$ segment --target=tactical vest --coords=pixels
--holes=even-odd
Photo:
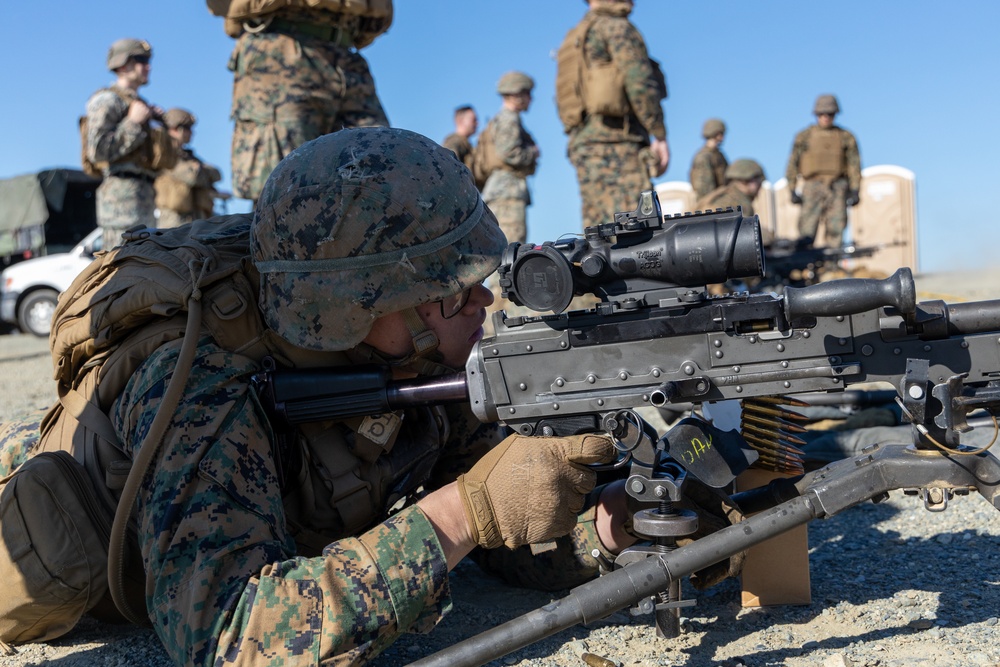
[[[805,179],[820,177],[826,178],[831,180],[845,174],[846,167],[843,134],[840,128],[821,129],[817,124],[809,128],[806,138],[806,147],[800,156],[799,165],[799,171]]]
[[[479,139],[474,149],[473,166],[473,173],[477,186],[481,191],[489,176],[496,171],[505,171],[513,173],[525,178],[534,174],[538,164],[534,159],[530,164],[522,166],[513,166],[505,162],[496,149],[495,130],[496,117],[487,122],[486,128],[480,133]],[[523,127],[519,125],[520,133],[519,141],[523,144],[529,141],[534,142]]]
[[[208,168],[189,151],[182,149],[178,163],[173,169],[161,172],[157,175],[154,185],[156,206],[161,209],[168,209],[184,215],[192,215],[197,218],[211,217],[214,207],[214,197],[212,188],[200,184],[209,180],[204,177],[204,172]]]
[[[147,122],[144,126],[146,133],[145,141],[128,154],[116,160],[114,164],[132,164],[142,169],[153,172],[171,168],[176,164],[177,152],[168,133],[163,127],[154,126]],[[82,170],[88,175],[99,178],[104,176],[112,164],[102,161],[94,162],[90,160],[88,148],[88,123],[87,114],[78,118],[78,127],[81,139],[81,158]],[[136,99],[142,99],[132,91],[127,91],[115,86],[97,91],[94,95],[107,91],[115,93],[126,106]]]
[[[587,57],[586,42],[588,34],[601,14],[590,11],[581,22],[567,33],[557,53],[556,103],[561,122],[566,133],[582,125],[587,115],[623,117],[633,112],[625,88],[624,74],[614,61],[593,61]],[[649,61],[654,74],[649,85],[661,101],[667,97],[666,79],[658,62],[650,58]]]
[[[266,19],[271,15],[286,7],[299,7],[322,10],[347,20],[361,19],[356,30],[353,34],[353,45],[359,49],[371,44],[374,39],[389,29],[393,19],[393,9],[392,0],[206,0],[208,8],[213,15],[225,18],[225,32],[232,37],[237,37],[245,31],[256,32],[252,24]]]

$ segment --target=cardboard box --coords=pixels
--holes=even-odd
[[[805,605],[811,603],[811,590],[808,551],[808,536],[807,525],[803,525],[748,549],[747,557],[742,572],[742,607],[756,607],[780,605]],[[736,482],[737,492],[765,485],[774,478],[789,476],[771,471],[751,468],[738,476]]]

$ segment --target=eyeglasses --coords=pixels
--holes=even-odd
[[[465,306],[469,302],[471,295],[472,287],[471,287],[458,294],[447,297],[439,301],[442,319],[450,319],[458,314]]]
[[[150,56],[142,55],[134,55],[129,58],[134,62],[145,65],[150,63]]]

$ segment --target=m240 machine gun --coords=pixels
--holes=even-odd
[[[628,494],[645,507],[633,517],[633,527],[649,540],[622,552],[608,573],[571,591],[569,596],[415,663],[419,665],[479,665],[581,622],[591,622],[631,605],[654,614],[659,633],[676,636],[681,578],[793,528],[900,489],[921,494],[927,509],[942,510],[953,495],[977,491],[1000,509],[1000,463],[992,454],[962,445],[969,413],[982,408],[995,419],[1000,407],[1000,301],[954,304],[934,301],[917,304],[912,274],[903,268],[886,280],[847,279],[785,290],[783,295],[737,293],[710,297],[704,285],[764,274],[759,222],[737,210],[663,217],[654,192],[643,192],[637,210],[616,214],[614,222],[587,229],[585,237],[540,245],[510,244],[498,273],[508,298],[541,314],[519,317],[494,316],[496,335],[475,345],[464,372],[448,377],[392,382],[386,369],[268,371],[259,378],[260,392],[275,413],[290,423],[377,413],[415,405],[467,400],[481,421],[501,421],[525,436],[605,431],[617,441]],[[690,476],[720,491],[759,456],[777,456],[781,446],[747,449],[739,438],[693,418],[685,419],[661,437],[642,420],[636,409],[726,400],[763,401],[790,394],[843,391],[850,384],[885,380],[894,386],[906,420],[912,425],[912,443],[876,445],[858,456],[733,497],[750,517],[677,549],[675,539],[695,531],[697,518],[676,508]],[[593,294],[602,300],[593,309],[564,312],[574,295]]]
[[[897,244],[888,243],[869,246],[860,246],[852,244],[835,247],[822,247],[806,246],[799,241],[787,239],[776,239],[765,247],[766,273],[762,279],[754,282],[753,291],[780,290],[787,286],[796,287],[811,285],[835,276],[846,277],[840,266],[843,260],[854,260],[871,257],[883,249]]]

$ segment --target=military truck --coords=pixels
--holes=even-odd
[[[97,227],[96,214],[96,191],[101,179],[90,177],[78,169],[54,168],[0,180],[0,269],[23,260],[48,254],[68,252]]]

